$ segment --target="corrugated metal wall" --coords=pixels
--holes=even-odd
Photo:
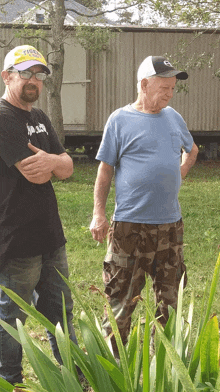
[[[189,129],[193,131],[207,131],[220,130],[219,103],[220,80],[212,75],[220,66],[220,53],[219,48],[213,46],[220,36],[219,31],[214,34],[205,33],[196,40],[193,32],[183,30],[127,28],[113,34],[111,38],[109,47],[99,55],[90,52],[80,57],[86,61],[86,78],[88,82],[86,86],[86,123],[83,128],[82,124],[75,124],[75,117],[80,108],[76,108],[76,102],[80,105],[79,100],[74,101],[72,111],[75,116],[72,121],[68,120],[66,124],[71,134],[80,129],[85,133],[91,133],[102,132],[106,121],[111,112],[117,108],[135,100],[137,95],[136,80],[137,69],[142,60],[149,55],[162,55],[168,52],[174,60],[177,52],[178,42],[182,39],[192,44],[188,47],[186,58],[194,54],[215,52],[215,58],[213,68],[194,69],[189,71],[189,94],[182,93],[175,94],[170,105],[180,112],[186,121]],[[66,63],[64,69],[64,82],[70,78],[70,69],[76,61],[81,62],[77,59],[78,51],[77,45],[65,45],[66,57]],[[11,28],[1,27],[0,32],[0,46],[6,45],[12,40],[13,33]],[[37,105],[47,112],[46,92],[45,88]],[[5,47],[0,49],[0,65],[2,70],[4,57],[9,48]],[[12,48],[17,45],[26,43],[24,39],[14,39],[9,46]],[[39,43],[39,48],[45,55],[47,52],[46,43]],[[70,107],[64,102],[70,98],[63,93],[63,107]],[[4,83],[0,81],[0,93],[2,96],[4,89]]]
[[[133,56],[134,47],[133,42],[134,36],[132,32],[125,33],[115,33],[111,39],[109,48],[104,52],[98,55],[90,52],[87,57],[87,62],[88,78],[91,79],[91,83],[87,87],[88,96],[87,107],[87,113],[89,121],[89,129],[92,131],[101,131],[110,113],[119,107],[133,101],[134,93],[134,54]]]
[[[88,57],[88,62],[87,69],[92,82],[88,88],[88,95],[87,112],[90,124],[89,129],[92,131],[97,130],[102,131],[104,125],[109,114],[117,108],[135,100],[137,95],[136,91],[136,76],[138,67],[143,59],[149,55],[163,55],[168,52],[174,60],[178,49],[178,43],[182,38],[189,43],[192,42],[189,46],[186,54],[186,58],[194,54],[207,53],[215,51],[215,58],[213,68],[206,66],[200,70],[198,68],[189,71],[189,93],[176,93],[170,103],[176,110],[180,112],[186,121],[190,130],[197,131],[201,130],[205,131],[220,130],[219,107],[219,99],[220,83],[219,79],[213,76],[214,70],[220,69],[220,53],[219,48],[213,48],[214,43],[219,39],[219,34],[206,33],[195,40],[195,36],[193,32],[172,31],[159,29],[158,31],[144,31],[132,29],[134,31],[123,31],[117,34],[111,39],[110,48],[98,56],[90,53]]]

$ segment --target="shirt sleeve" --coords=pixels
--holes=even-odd
[[[174,118],[176,122],[177,128],[181,135],[182,144],[182,148],[188,153],[190,152],[193,146],[194,141],[192,136],[188,129],[187,125],[182,116],[176,111],[172,108],[168,108],[172,110],[172,113],[170,113],[174,115],[173,119]]]
[[[32,153],[27,145],[28,141],[26,136],[24,134],[21,124],[13,117],[9,118],[8,116],[1,115],[0,120],[0,155],[8,167],[12,167],[15,163],[32,155]]]
[[[111,115],[108,120],[105,126],[102,139],[96,158],[97,160],[102,161],[110,165],[111,166],[115,166],[117,165],[118,155],[118,147],[117,128],[117,124],[115,120]]]
[[[190,132],[189,131],[187,126],[185,122],[181,116],[182,121],[181,128],[181,134],[182,138],[183,148],[185,151],[185,152],[189,153],[192,149],[194,143],[193,138]]]

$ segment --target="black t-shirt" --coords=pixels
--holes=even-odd
[[[48,117],[40,109],[32,108],[31,112],[20,109],[12,105],[3,99],[0,99],[0,266],[10,258],[19,257],[29,257],[51,252],[64,245],[66,241],[64,235],[58,211],[57,203],[54,191],[50,181],[44,184],[34,184],[28,181],[13,164],[24,159],[33,154],[27,145],[29,141],[35,146],[49,153],[60,154],[66,151],[60,143]]]

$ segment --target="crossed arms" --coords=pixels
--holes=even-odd
[[[54,154],[50,154],[36,147],[29,143],[28,146],[33,153],[35,154],[18,162],[15,165],[24,177],[30,182],[37,184],[41,184],[45,183],[50,180],[53,175],[62,180],[63,179],[70,177],[73,172],[73,162],[70,156],[65,152],[59,155]]]

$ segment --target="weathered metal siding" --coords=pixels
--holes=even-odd
[[[132,102],[134,89],[133,80],[134,71],[133,40],[133,33],[127,32],[129,33],[115,33],[111,39],[109,47],[107,50],[98,55],[90,52],[87,56],[87,63],[88,77],[91,81],[90,85],[87,86],[87,112],[89,123],[89,128],[91,132],[96,131],[102,131],[109,114],[117,108],[123,106],[125,103]]]
[[[89,54],[87,67],[91,83],[88,87],[88,95],[87,112],[90,119],[89,127],[90,131],[101,131],[110,113],[117,108],[135,100],[137,93],[136,86],[137,80],[136,78],[138,67],[143,59],[149,55],[163,55],[167,53],[171,55],[171,61],[175,59],[178,48],[179,41],[183,39],[190,43],[187,51],[186,58],[194,54],[209,53],[213,51],[213,45],[219,38],[219,34],[203,34],[200,38],[194,39],[195,36],[193,32],[187,32],[163,30],[153,31],[139,31],[123,31],[117,34],[111,39],[110,48],[98,56],[91,53]],[[190,130],[195,131],[205,131],[220,130],[219,107],[219,96],[220,82],[213,74],[220,66],[220,52],[216,47],[213,68],[206,66],[200,70],[198,68],[189,71],[189,93],[175,93],[170,105],[180,112],[186,121]]]
[[[137,95],[136,78],[138,66],[147,55],[161,55],[168,53],[174,61],[178,48],[178,42],[182,39],[192,42],[187,51],[186,58],[195,53],[206,53],[213,52],[213,46],[220,36],[219,31],[214,34],[206,33],[199,38],[195,40],[194,33],[183,30],[173,30],[159,29],[157,30],[128,28],[116,33],[111,38],[109,47],[99,55],[90,52],[84,53],[79,51],[79,47],[75,43],[65,46],[66,56],[64,71],[64,84],[62,92],[62,99],[64,115],[64,127],[69,134],[79,133],[90,134],[102,132],[106,121],[111,112],[117,108],[135,100]],[[182,93],[176,94],[170,103],[184,117],[190,130],[195,131],[207,131],[220,130],[219,105],[220,80],[212,75],[220,66],[220,51],[216,47],[213,68],[194,69],[189,71],[189,94]],[[17,45],[26,43],[24,39],[13,39],[13,32],[11,28],[1,27],[0,32],[0,39],[1,45],[10,43],[10,47],[6,46],[0,50],[0,65],[2,70],[4,58],[9,49]],[[46,88],[36,104],[47,112]],[[77,99],[71,100],[67,90],[72,86],[77,88],[76,95]],[[39,49],[46,55],[48,49],[46,43],[39,43]],[[4,85],[1,79],[0,86],[0,95],[4,93]],[[86,61],[86,75],[81,75]],[[84,116],[83,104],[86,106]],[[82,103],[81,97],[87,102]],[[84,66],[80,65],[83,60]],[[85,124],[83,119],[85,116]]]

